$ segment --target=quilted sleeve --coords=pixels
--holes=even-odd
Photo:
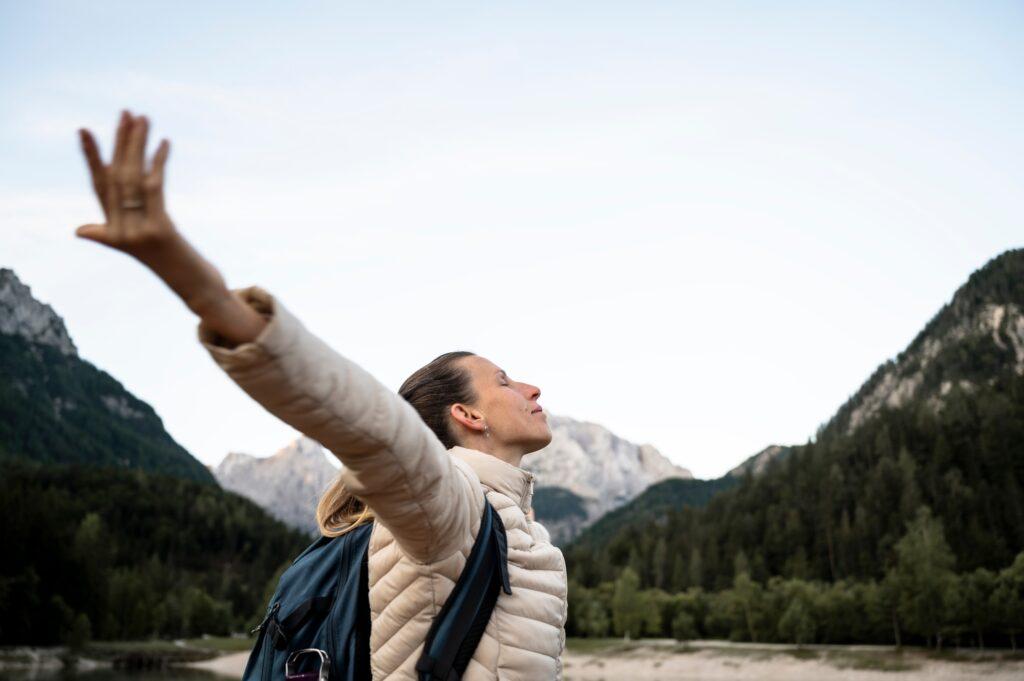
[[[537,540],[546,543],[551,543],[550,535],[547,529],[540,523],[532,519],[527,521],[530,534]]]
[[[200,327],[199,338],[214,360],[243,390],[275,416],[320,443],[344,463],[343,482],[350,491],[365,502],[412,558],[428,563],[457,551],[470,533],[472,520],[482,512],[482,496],[465,474],[455,466],[443,444],[426,425],[412,406],[352,361],[335,352],[311,332],[266,291],[256,286],[234,291],[269,322],[256,340],[230,348],[219,337]]]

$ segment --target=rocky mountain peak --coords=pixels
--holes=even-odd
[[[67,331],[63,321],[49,305],[40,302],[32,296],[30,288],[21,282],[12,269],[0,268],[0,333],[20,336],[32,343],[54,347],[66,356],[77,356],[77,350]]]
[[[934,409],[940,409],[951,390],[971,392],[984,382],[992,380],[994,371],[1012,371],[1024,376],[1024,249],[1015,249],[1001,254],[976,271],[898,357],[882,364],[868,380],[823,429],[851,433],[883,409],[898,409],[914,400],[923,400]]]
[[[774,462],[783,458],[789,454],[793,448],[788,446],[774,445],[770,445],[747,459],[727,473],[726,476],[733,477],[744,477],[748,471],[755,476],[759,476]]]
[[[545,524],[556,542],[564,543],[605,513],[629,501],[653,484],[669,478],[693,478],[690,471],[674,464],[650,444],[637,444],[624,439],[601,425],[549,413],[548,423],[552,433],[552,441],[547,447],[527,456],[522,464],[524,468],[535,474],[535,505],[554,494],[569,493],[579,506],[579,513],[554,519],[538,509],[538,519]]]
[[[231,474],[236,469],[245,469],[250,466],[257,459],[254,456],[240,452],[229,452],[217,467],[211,467],[211,472],[217,473],[219,471],[223,474]]]
[[[284,459],[297,459],[301,460],[306,459],[316,461],[327,460],[327,456],[324,449],[320,444],[308,437],[299,437],[291,443],[277,452],[274,456]]]
[[[527,456],[522,466],[535,474],[538,486],[554,486],[564,488],[583,498],[597,500],[602,507],[602,512],[632,498],[652,484],[670,477],[692,478],[691,472],[672,463],[653,446],[648,444],[639,445],[620,437],[601,425],[549,413],[548,423],[552,433],[552,441],[547,447]]]
[[[639,445],[621,438],[602,426],[548,413],[553,439],[549,446],[528,456],[522,466],[536,475],[534,502],[538,516],[556,541],[565,542],[605,512],[626,503],[652,484],[670,478],[692,478],[690,471],[672,463],[652,445]],[[280,519],[296,527],[315,531],[315,509],[318,498],[338,474],[337,464],[327,458],[324,449],[313,440],[302,436],[266,459],[235,452],[230,454],[212,471],[222,486],[249,498]],[[559,506],[568,513],[544,515],[544,509],[551,511]]]
[[[248,498],[285,523],[312,533],[316,533],[315,508],[320,495],[338,474],[338,470],[330,463],[324,450],[318,443],[307,437],[300,437],[271,456],[262,458],[239,452],[230,452],[212,472],[221,486]]]

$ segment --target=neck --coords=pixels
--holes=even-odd
[[[520,467],[521,462],[526,453],[521,446],[511,445],[506,445],[496,442],[491,438],[474,433],[464,438],[462,446],[489,454],[502,461],[516,467]]]

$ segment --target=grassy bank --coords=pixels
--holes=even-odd
[[[115,667],[130,668],[161,668],[211,659],[227,653],[249,652],[253,644],[253,639],[246,637],[216,637],[212,636],[175,641],[157,640],[106,642],[96,642],[88,644],[81,653],[82,657],[95,660],[111,662]]]
[[[246,637],[206,637],[183,640],[99,641],[89,643],[76,651],[63,647],[32,648],[28,647],[0,648],[0,669],[39,668],[58,668],[77,665],[79,660],[111,666],[118,669],[162,669],[211,659],[227,654],[248,652],[253,644],[253,639]]]

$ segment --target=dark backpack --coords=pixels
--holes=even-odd
[[[338,537],[321,537],[300,554],[282,575],[262,622],[253,632],[260,632],[241,681],[365,681],[371,678],[369,655],[370,621],[367,558],[372,522]],[[465,566],[450,595],[433,622],[416,668],[421,681],[454,681],[461,678],[489,620],[500,590],[511,594],[507,564],[507,537],[499,515],[485,499],[481,526]]]

